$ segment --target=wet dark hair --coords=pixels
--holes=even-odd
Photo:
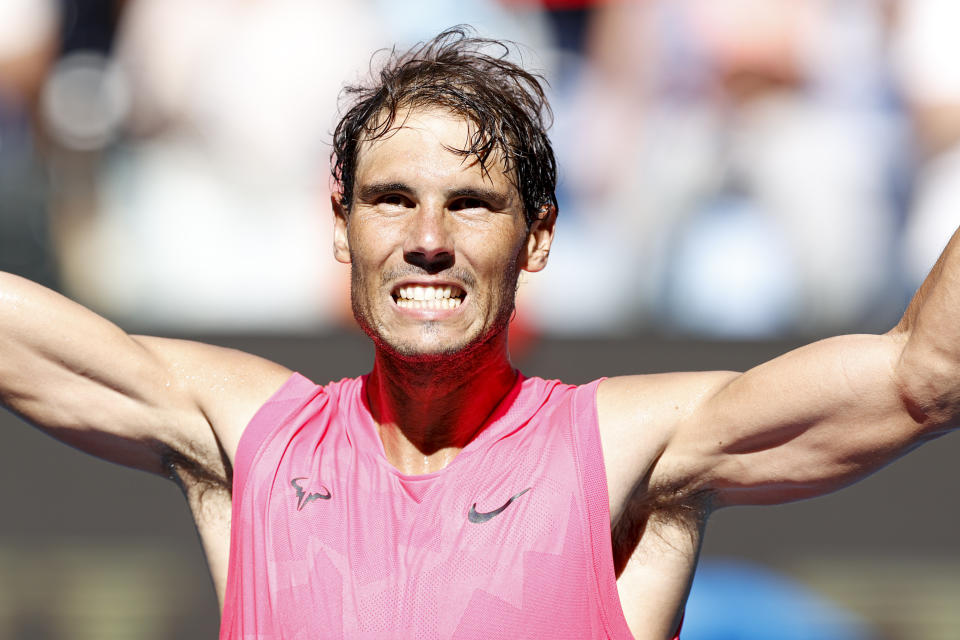
[[[520,192],[528,225],[540,218],[545,207],[556,207],[557,168],[554,153],[545,130],[552,124],[552,112],[545,96],[543,76],[525,70],[507,58],[515,44],[474,36],[472,28],[460,25],[444,31],[428,42],[418,44],[406,52],[386,51],[387,59],[380,70],[372,70],[369,84],[348,85],[343,90],[340,100],[349,106],[335,129],[331,159],[332,172],[346,208],[351,206],[360,143],[384,137],[393,127],[399,112],[405,109],[439,107],[464,117],[474,126],[467,148],[450,150],[465,156],[475,156],[483,171],[488,171],[491,157],[505,162],[505,170]]]

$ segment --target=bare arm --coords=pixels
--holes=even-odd
[[[641,469],[650,488],[683,495],[709,495],[713,506],[783,502],[823,494],[862,478],[928,440],[960,425],[960,234],[958,230],[898,325],[886,335],[841,336],[805,346],[744,373],[720,372],[613,379],[601,387],[601,419],[610,424],[605,451],[611,451],[611,501],[624,496]],[[647,444],[629,447],[628,439],[637,440],[634,425],[644,424]],[[633,453],[621,453],[623,445]]]
[[[184,452],[203,463],[222,468],[221,451],[231,457],[246,420],[289,372],[278,366],[239,352],[182,341],[130,336],[112,324],[74,302],[19,277],[0,273],[0,402],[51,435],[86,452],[124,465],[163,474],[170,451]]]

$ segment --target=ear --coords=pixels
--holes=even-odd
[[[546,265],[553,239],[557,212],[556,206],[546,205],[540,209],[540,217],[532,223],[528,232],[524,258],[521,264],[522,268],[529,272],[536,272],[542,270]]]
[[[334,192],[331,196],[331,203],[334,215],[334,256],[337,261],[347,265],[351,262],[348,235],[348,213],[342,202],[342,194]]]

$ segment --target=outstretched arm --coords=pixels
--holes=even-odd
[[[680,499],[687,495],[710,496],[712,505],[778,503],[823,494],[860,479],[924,442],[960,426],[960,234],[958,230],[898,325],[885,335],[855,335],[832,338],[805,346],[743,373],[717,372],[611,379],[600,390],[601,419],[609,423],[604,449],[611,452],[611,499],[623,494],[638,481],[637,471],[652,492],[668,493]],[[630,439],[645,438],[648,444],[631,446]],[[636,424],[644,425],[644,434],[638,438]]]
[[[221,450],[231,455],[246,419],[289,372],[280,367],[239,352],[182,341],[130,336],[106,320],[66,298],[17,276],[0,272],[0,403],[52,435],[88,453],[129,466],[163,474],[171,451],[194,458],[196,463],[222,467]]]

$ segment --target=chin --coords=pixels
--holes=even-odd
[[[379,349],[401,359],[412,361],[428,361],[447,360],[475,351],[483,341],[478,339],[470,340],[441,340],[391,339],[385,336],[371,336]]]
[[[417,336],[398,336],[386,331],[377,331],[361,321],[361,327],[373,341],[378,351],[387,356],[411,363],[436,363],[459,362],[466,358],[494,348],[498,342],[497,338],[506,333],[506,325],[494,327],[484,334],[477,334],[470,336],[445,334],[439,327],[423,326]]]

